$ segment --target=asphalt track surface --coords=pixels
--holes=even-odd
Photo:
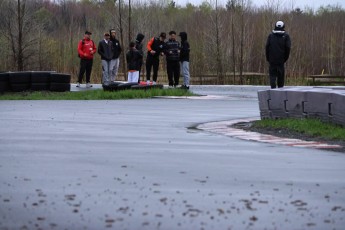
[[[218,96],[199,99],[175,99],[161,98],[134,100],[102,101],[0,101],[0,229],[172,229],[323,229],[345,229],[345,154],[307,148],[300,148],[242,140],[192,128],[203,123],[259,116],[258,102],[256,96],[257,87],[213,88],[192,88],[197,93]]]

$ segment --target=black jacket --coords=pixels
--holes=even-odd
[[[190,45],[189,44],[187,40],[187,33],[185,32],[181,32],[180,35],[181,39],[180,56],[180,60],[181,62],[185,61],[189,62]]]
[[[180,59],[179,53],[180,47],[180,43],[178,41],[169,39],[166,43],[165,52],[167,62],[168,61],[179,61]]]
[[[98,49],[98,53],[101,57],[102,60],[105,60],[110,61],[112,59],[113,55],[113,46],[111,41],[109,39],[108,44],[104,41],[106,40],[102,40],[99,42]]]
[[[116,38],[110,37],[110,41],[112,41],[113,47],[113,59],[115,59],[119,58],[120,54],[121,54],[122,50],[121,46],[119,42]]]
[[[283,64],[288,60],[290,53],[291,47],[291,43],[290,36],[284,31],[273,30],[273,31],[268,37],[266,44],[266,59],[270,64],[274,64],[278,65]]]
[[[127,65],[128,70],[135,70],[140,71],[141,66],[142,54],[140,54],[140,52],[134,48],[133,48],[129,50],[126,55]]]
[[[145,36],[143,34],[139,33],[136,38],[135,45],[135,47],[139,52],[142,56],[140,63],[141,66],[143,62],[143,58],[144,54],[142,40],[143,40]]]
[[[159,56],[163,51],[164,53],[165,47],[165,42],[160,40],[160,38],[158,37],[155,37],[151,38],[147,45],[147,51],[148,49],[147,58],[159,58]],[[156,52],[153,56],[151,53],[151,50],[157,51]]]

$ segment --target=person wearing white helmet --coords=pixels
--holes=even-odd
[[[289,34],[285,30],[285,25],[283,21],[276,21],[274,30],[269,34],[266,44],[266,59],[269,63],[269,69],[270,85],[272,89],[277,87],[280,88],[284,87],[285,77],[285,68],[284,64],[289,58],[291,47],[291,40]]]

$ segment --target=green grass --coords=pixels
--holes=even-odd
[[[318,119],[310,119],[312,118],[304,119],[297,119],[290,118],[286,119],[267,119],[256,121],[253,125],[254,127],[259,128],[285,129],[305,134],[314,137],[319,137],[336,140],[340,140],[345,141],[345,128],[341,126],[330,123],[323,122]]]
[[[161,89],[139,90],[132,90],[112,91],[114,92],[100,90],[93,90],[74,92],[61,92],[39,91],[34,91],[18,92],[16,93],[12,92],[0,94],[0,100],[113,100],[136,99],[149,98],[157,96],[194,96],[196,95],[188,91],[180,89]]]

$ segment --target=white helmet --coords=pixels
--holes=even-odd
[[[283,21],[277,21],[275,25],[275,28],[278,29],[284,29],[285,27],[285,25]]]

